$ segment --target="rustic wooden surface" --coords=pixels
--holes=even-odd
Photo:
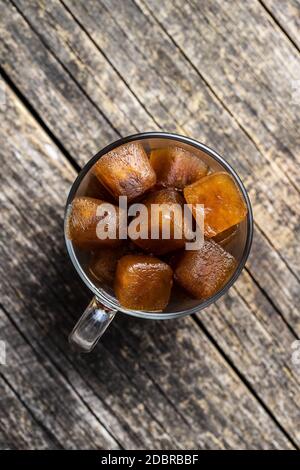
[[[185,449],[300,448],[300,367],[292,362],[292,344],[300,336],[300,190],[300,66],[299,51],[300,1],[253,0],[249,2],[233,0],[174,1],[142,0],[51,0],[2,0],[0,4],[0,38],[1,76],[0,86],[1,224],[1,276],[0,339],[6,343],[6,365],[0,365],[1,394],[0,407],[0,447],[4,449],[93,449]],[[193,317],[167,322],[148,322],[119,315],[93,353],[83,357],[69,348],[66,335],[91,297],[68,261],[62,235],[63,211],[67,193],[80,167],[100,148],[124,134],[159,129],[187,134],[217,149],[237,169],[249,192],[254,209],[255,233],[251,257],[237,283],[217,304]]]

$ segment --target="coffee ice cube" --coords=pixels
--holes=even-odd
[[[213,237],[240,222],[244,219],[247,213],[247,206],[241,193],[232,176],[224,172],[218,172],[211,174],[184,188],[184,195],[187,203],[194,205],[193,210],[193,214],[195,214],[195,204],[202,204],[204,207],[204,235],[209,238]]]
[[[138,215],[141,227],[148,227],[147,234],[147,238],[142,238],[142,235],[136,239],[132,238],[132,241],[138,246],[145,251],[157,255],[161,255],[185,247],[185,236],[184,229],[186,225],[183,208],[184,200],[181,194],[173,189],[163,189],[151,193],[140,202],[145,206],[146,210],[145,216]],[[169,227],[169,231],[162,232],[164,227]],[[129,235],[132,236],[131,231],[129,225]],[[135,224],[135,218],[131,224]],[[157,238],[155,238],[154,232],[157,234]]]
[[[119,208],[102,200],[88,197],[77,197],[73,200],[69,211],[67,224],[67,234],[74,244],[83,248],[93,246],[116,246],[120,245],[120,240],[118,239],[119,229]],[[99,221],[106,230],[110,229],[111,233],[109,237],[104,239],[99,238],[98,226]]]
[[[118,260],[124,255],[125,250],[123,246],[111,248],[111,247],[100,248],[95,251],[89,266],[89,273],[91,274],[92,278],[98,286],[113,286],[114,278]]]
[[[172,279],[173,271],[168,265],[157,258],[145,255],[127,255],[118,260],[114,285],[115,294],[122,307],[130,309],[148,311],[152,312],[157,311],[162,311],[167,305],[169,301],[173,281]]]
[[[237,233],[238,231],[238,225],[235,225],[231,227],[222,232],[221,232],[213,238],[214,241],[223,247],[229,244],[233,239]]]
[[[133,142],[122,145],[101,157],[93,167],[93,172],[99,180],[116,199],[120,196],[127,196],[128,200],[130,201],[140,196],[156,184],[156,176],[154,171],[150,164],[148,157],[143,147],[140,143]]]
[[[174,278],[178,284],[182,286],[188,292],[194,297],[201,300],[209,298],[218,292],[226,283],[230,279],[236,268],[236,261],[234,257],[212,240],[205,240],[202,248],[196,251],[185,251],[177,263],[174,273]]]
[[[208,171],[208,166],[196,155],[182,148],[175,146],[170,146],[165,148],[152,150],[150,156],[150,162],[157,176],[157,184],[166,187],[170,187],[179,189],[183,189],[187,185],[189,185],[206,175]]]
[[[99,180],[94,174],[90,173],[89,180],[88,184],[85,191],[84,192],[84,196],[103,200],[101,201],[109,202],[113,204],[115,204],[115,200],[112,195],[103,185]]]

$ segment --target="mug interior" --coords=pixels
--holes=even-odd
[[[213,150],[204,145],[190,138],[172,134],[154,132],[134,135],[119,140],[108,146],[96,154],[84,167],[73,184],[67,200],[65,219],[65,239],[69,255],[76,270],[86,285],[103,304],[111,308],[133,316],[154,319],[169,319],[194,313],[205,308],[223,295],[235,281],[244,267],[251,247],[253,227],[253,219],[251,205],[246,191],[239,177],[227,162]],[[82,251],[77,249],[68,238],[66,232],[66,223],[69,206],[75,197],[84,195],[91,176],[90,169],[103,155],[119,146],[132,141],[140,142],[147,152],[156,148],[162,148],[175,144],[198,155],[213,171],[225,171],[233,176],[242,194],[248,209],[247,217],[239,225],[238,232],[225,248],[237,259],[237,267],[233,274],[224,287],[213,296],[203,301],[191,298],[174,284],[170,302],[164,312],[148,312],[123,308],[116,299],[112,288],[104,288],[94,283],[88,272],[86,254]]]

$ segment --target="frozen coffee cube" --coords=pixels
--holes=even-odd
[[[84,192],[84,196],[99,199],[103,201],[112,203],[113,205],[116,202],[111,194],[103,185],[95,175],[90,172],[90,175],[88,184],[85,191]]]
[[[130,309],[148,311],[162,311],[167,305],[169,301],[172,285],[172,270],[167,264],[156,258],[145,255],[126,255],[118,261],[114,285],[115,294],[122,307]]]
[[[188,186],[184,190],[184,195],[187,203],[194,205],[201,204],[204,206],[204,235],[209,238],[213,237],[240,222],[244,219],[247,213],[247,207],[243,197],[232,176],[224,172],[220,172],[211,174]],[[195,208],[192,213],[195,215]]]
[[[92,255],[91,260],[89,263],[89,273],[91,274],[92,278],[98,286],[106,285],[113,286],[114,278],[118,260],[123,256],[129,254],[137,254],[136,246],[132,242],[128,240],[124,240],[120,246],[112,247],[98,247],[92,251]]]
[[[128,200],[130,201],[140,196],[150,188],[156,184],[156,176],[154,171],[150,164],[148,157],[142,145],[138,143],[127,143],[109,152],[100,158],[93,168],[93,172],[99,180],[116,199],[120,196],[127,196]]]
[[[81,247],[90,246],[118,246],[121,242],[118,238],[119,230],[119,208],[102,200],[88,197],[76,197],[73,201],[69,210],[67,234],[74,244]],[[102,232],[104,235],[102,240],[100,237]]]
[[[108,285],[109,286],[113,286],[114,278],[118,260],[124,255],[125,250],[123,246],[111,248],[109,247],[100,248],[95,252],[90,263],[89,271],[93,279],[98,286]]]
[[[206,299],[217,293],[226,283],[231,277],[236,267],[236,261],[234,257],[212,240],[205,240],[202,248],[196,251],[185,251],[181,258],[177,263],[174,274],[175,280],[193,296],[198,299]]]
[[[160,149],[152,150],[150,156],[150,162],[157,176],[157,184],[166,187],[170,187],[179,189],[183,189],[187,185],[189,185],[206,175],[208,171],[207,165],[196,155],[182,148],[174,146],[171,146],[166,148]]]
[[[173,189],[163,189],[149,194],[146,198],[141,201],[146,209],[145,216],[143,213],[131,222],[128,232],[135,244],[143,250],[154,255],[161,255],[185,247],[185,236],[184,229],[186,225],[183,208],[184,200],[181,194]],[[135,227],[138,220],[139,225],[144,228],[146,237],[141,233],[138,238],[134,238],[130,227]]]
[[[222,232],[221,232],[213,238],[213,240],[223,247],[229,244],[234,238],[238,231],[238,225],[235,225],[231,227]]]

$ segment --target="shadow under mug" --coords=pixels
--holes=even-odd
[[[251,206],[247,193],[239,177],[230,165],[216,152],[205,145],[187,137],[163,132],[145,132],[122,138],[104,148],[95,155],[82,169],[73,184],[67,199],[65,215],[65,239],[69,255],[76,270],[83,281],[94,295],[94,297],[75,326],[69,337],[70,343],[75,345],[83,352],[90,352],[94,347],[107,328],[118,311],[135,317],[147,319],[161,320],[178,318],[198,312],[207,307],[221,297],[234,283],[243,269],[250,251],[253,232],[253,218]],[[237,265],[233,274],[226,284],[214,295],[206,300],[200,301],[196,299],[186,298],[171,300],[166,310],[162,313],[131,310],[121,307],[115,297],[112,289],[105,289],[94,284],[86,268],[81,254],[67,237],[66,226],[68,211],[74,197],[84,195],[89,180],[91,167],[105,154],[123,144],[134,141],[141,142],[147,152],[153,148],[162,148],[174,144],[191,151],[196,154],[215,171],[225,171],[232,175],[242,194],[248,209],[247,217],[239,225],[238,233],[234,238],[234,242],[229,250],[237,260]]]

